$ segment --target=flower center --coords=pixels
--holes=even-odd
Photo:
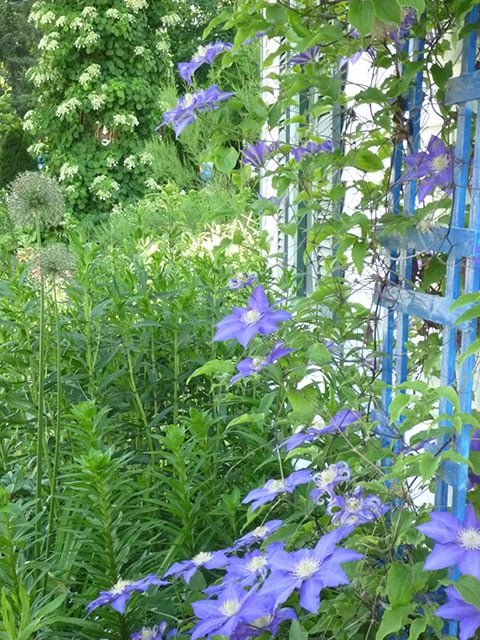
[[[188,107],[193,103],[193,95],[189,93],[186,93],[184,97],[182,102],[182,106],[183,108]]]
[[[219,609],[220,613],[227,617],[230,617],[238,613],[240,609],[240,600],[236,599],[230,599],[223,602]]]
[[[192,558],[192,562],[196,565],[199,566],[204,564],[212,559],[213,555],[211,552],[201,552],[197,554]]]
[[[333,466],[329,466],[321,472],[315,475],[314,480],[316,484],[319,488],[326,486],[335,480],[337,473],[337,469]]]
[[[146,628],[144,627],[141,632],[141,640],[152,640],[156,637],[158,630],[156,627],[150,628]]]
[[[250,623],[251,626],[256,628],[258,629],[262,629],[268,626],[273,621],[274,617],[272,614],[268,614],[257,619]]]
[[[460,545],[466,550],[476,550],[480,549],[480,530],[475,528],[470,528],[466,529],[461,529],[458,535],[457,539]]]
[[[275,493],[280,492],[285,490],[285,484],[283,480],[273,480],[269,485],[267,489],[270,493]]]
[[[247,311],[241,316],[241,321],[247,325],[251,325],[256,323],[260,320],[261,316],[261,312],[255,309],[252,309]]]
[[[267,561],[265,557],[261,556],[255,556],[249,560],[246,565],[248,570],[252,572],[256,572],[256,571],[261,569],[266,565]]]
[[[252,360],[252,368],[255,369],[259,369],[265,364],[266,360],[265,358],[259,357],[254,357]]]
[[[360,510],[362,506],[362,501],[356,498],[347,498],[345,501],[345,509],[350,512],[354,513]]]
[[[111,593],[118,594],[122,594],[125,589],[125,587],[131,584],[131,581],[123,580],[124,579],[119,579],[116,584],[112,587],[111,592]]]
[[[317,560],[310,558],[304,558],[295,565],[293,572],[294,576],[303,579],[307,579],[311,577],[319,568],[320,564]]]
[[[253,536],[257,537],[258,538],[263,538],[267,533],[268,532],[267,527],[263,526],[258,526],[260,527],[256,527],[252,532]]]
[[[436,174],[446,169],[450,165],[450,160],[449,156],[444,154],[436,157],[432,159],[430,163],[430,167],[432,174]]]

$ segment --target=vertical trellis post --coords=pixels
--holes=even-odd
[[[473,390],[474,356],[465,357],[459,365],[457,356],[464,353],[477,337],[477,318],[458,326],[459,310],[451,311],[452,303],[464,293],[479,292],[480,270],[476,258],[480,235],[480,118],[477,117],[475,131],[472,127],[473,108],[480,114],[480,71],[475,71],[476,43],[476,30],[472,28],[463,43],[461,75],[449,82],[446,93],[445,104],[450,106],[457,105],[457,125],[454,158],[454,189],[450,227],[433,227],[424,232],[413,228],[401,238],[383,237],[381,242],[391,250],[391,273],[388,284],[379,296],[380,303],[387,307],[387,325],[383,347],[384,354],[382,376],[387,385],[404,382],[407,376],[406,364],[409,317],[416,317],[443,325],[440,385],[454,387],[458,394],[461,414],[471,414]],[[445,296],[437,296],[415,291],[411,288],[409,269],[410,257],[414,252],[427,250],[447,255]],[[463,520],[466,500],[468,468],[466,464],[448,460],[442,464],[436,484],[435,497],[435,509],[446,509],[450,506],[459,518]],[[453,430],[434,445],[434,453],[451,446],[465,459],[469,453],[470,425],[464,424],[460,433],[455,435],[448,416],[452,416],[454,408],[447,398],[442,397],[439,403],[439,415],[444,417],[444,424]],[[421,83],[417,77],[417,84],[407,101],[414,149],[418,143],[419,129],[419,100],[421,96]],[[394,213],[400,212],[399,183],[403,150],[398,144],[393,167],[397,184],[393,191]],[[414,213],[416,186],[411,182],[405,190],[403,213],[410,216]],[[391,400],[391,390],[388,386],[384,391],[383,408],[387,417]],[[474,24],[478,19],[478,5],[469,14],[466,24]],[[465,215],[469,196],[470,200],[469,215]]]

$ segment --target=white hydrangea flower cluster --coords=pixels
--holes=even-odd
[[[82,48],[86,48],[95,44],[99,41],[100,37],[98,33],[91,31],[84,36],[80,36],[75,40],[74,45],[78,49]]]
[[[39,25],[47,25],[53,23],[55,20],[55,14],[51,11],[47,11],[40,16],[38,22]]]
[[[137,118],[134,114],[115,114],[113,117],[113,123],[115,127],[123,126],[134,127],[139,125],[139,122]]]
[[[74,165],[67,162],[61,166],[59,174],[59,181],[62,182],[69,178],[72,178],[78,173],[79,169],[78,165]]]
[[[91,106],[94,111],[97,111],[103,108],[107,100],[107,95],[104,93],[97,93],[93,92],[88,95],[88,98]]]
[[[84,28],[85,24],[83,20],[79,17],[76,17],[70,24],[70,28],[79,30]]]
[[[132,170],[136,167],[136,160],[135,156],[131,155],[125,158],[123,163],[127,170],[131,171]]]
[[[106,160],[106,164],[109,169],[111,169],[118,165],[118,163],[116,159],[112,156],[107,156]]]
[[[147,8],[148,4],[147,0],[124,0],[126,6],[134,12],[137,12],[143,9]]]
[[[166,28],[170,28],[175,26],[181,23],[181,19],[182,20],[180,15],[174,12],[164,15],[161,19],[162,23]]]
[[[80,101],[76,98],[73,97],[61,103],[56,110],[56,117],[62,118],[77,110],[81,105]]]
[[[92,182],[90,189],[97,197],[99,199],[103,201],[109,200],[112,196],[114,192],[118,191],[120,187],[119,183],[114,179],[102,174],[103,175],[96,176]]]
[[[54,82],[54,75],[48,71],[38,68],[33,67],[30,71],[28,75],[31,82],[37,87],[48,82]]]
[[[38,44],[38,48],[43,51],[55,51],[59,46],[59,40],[60,34],[57,32],[53,32],[44,36],[43,36]]]
[[[93,6],[87,6],[82,10],[81,15],[86,18],[92,18],[96,17],[97,13],[97,9]]]
[[[133,51],[136,56],[142,56],[145,54],[146,50],[147,49],[143,46],[136,46]]]
[[[55,26],[58,28],[64,27],[67,21],[67,17],[64,15],[62,15],[58,17],[55,23]]]
[[[97,78],[101,75],[101,68],[99,64],[90,64],[79,77],[79,82],[82,87],[88,84],[93,80]]]
[[[108,8],[110,9],[107,9],[105,14],[107,18],[111,19],[116,20],[120,19],[121,15],[119,11],[117,9],[113,8]]]
[[[33,156],[41,155],[45,153],[47,150],[46,144],[42,142],[38,142],[31,145],[27,148],[28,153]]]
[[[170,53],[170,45],[167,39],[160,39],[156,42],[155,47],[155,49],[157,53],[162,54],[166,53]]]
[[[46,10],[45,11],[46,7],[41,3],[33,3],[28,20],[34,24],[37,28],[42,25],[46,25],[52,23],[55,19],[55,15],[52,11]]]
[[[145,186],[149,189],[153,191],[159,191],[161,190],[161,186],[157,183],[155,179],[151,177],[150,177],[145,180]]]
[[[27,131],[31,131],[35,129],[34,117],[34,113],[33,110],[30,110],[25,113],[23,123],[23,130]]]
[[[140,163],[144,166],[151,166],[154,160],[154,156],[150,152],[144,151],[140,154],[139,160],[140,158]]]

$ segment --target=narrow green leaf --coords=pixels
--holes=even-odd
[[[480,338],[478,338],[472,342],[464,351],[460,356],[459,359],[459,363],[463,362],[466,358],[480,351]]]
[[[289,636],[289,640],[307,640],[308,636],[308,632],[304,628],[298,620],[293,620],[290,629]]]
[[[383,638],[400,630],[404,627],[408,620],[408,615],[415,612],[417,604],[413,602],[386,609],[383,613],[380,625],[376,635],[375,640],[383,640]]]
[[[362,148],[356,152],[352,154],[352,165],[357,168],[366,172],[375,171],[381,171],[384,167],[383,162],[379,156],[368,149]]]
[[[448,400],[452,406],[458,411],[460,411],[460,401],[457,393],[453,387],[449,386],[441,386],[437,388],[437,392],[439,396],[444,398]]]
[[[476,304],[468,309],[459,316],[455,322],[456,326],[457,325],[464,323],[476,318],[480,317],[480,304]]]
[[[453,302],[449,310],[454,310],[465,305],[473,303],[480,303],[480,295],[477,291],[473,293],[470,293],[462,295]]]
[[[403,394],[399,393],[401,394],[396,395],[389,407],[390,419],[392,423],[397,422],[406,406],[411,402],[411,395]]]
[[[363,241],[359,240],[352,245],[352,259],[355,266],[359,274],[362,274],[364,266],[365,261],[365,257],[367,253],[369,247],[367,243]]]
[[[215,359],[210,361],[209,361],[200,367],[195,370],[187,380],[187,384],[191,379],[200,375],[205,375],[210,376],[214,374],[229,374],[233,373],[234,369],[232,362],[228,360],[223,360]]]
[[[287,9],[287,16],[288,22],[298,36],[302,38],[307,38],[311,37],[312,33],[305,22],[302,16],[298,12]]]
[[[420,472],[423,481],[426,482],[433,478],[437,470],[441,460],[430,452],[425,452],[419,456],[420,460],[419,462]]]
[[[263,421],[265,417],[263,413],[253,414],[245,413],[235,418],[228,423],[227,428],[240,424],[250,423],[255,422],[253,423],[258,423]]]

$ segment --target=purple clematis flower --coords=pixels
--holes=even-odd
[[[190,62],[182,62],[178,64],[178,69],[180,77],[189,85],[193,85],[192,78],[194,73],[199,67],[206,63],[212,65],[216,56],[225,51],[231,49],[233,45],[227,42],[216,41],[215,43],[208,43],[205,47],[200,47],[195,55]]]
[[[364,50],[361,46],[358,51],[351,55],[347,57],[341,56],[339,63],[339,69],[341,69],[345,64],[349,64],[353,65],[361,58],[364,52]],[[357,40],[361,38],[358,29],[352,29],[347,35]]]
[[[286,478],[276,480],[272,479],[268,480],[262,488],[258,488],[253,490],[242,500],[242,504],[252,503],[250,506],[252,512],[264,504],[273,500],[274,498],[283,493],[292,493],[296,487],[302,484],[306,484],[312,482],[312,474],[310,470],[306,469],[295,471]]]
[[[294,55],[290,58],[289,63],[290,66],[298,65],[302,67],[310,63],[318,61],[321,49],[320,45],[315,45],[302,52]]]
[[[357,487],[352,493],[345,497],[341,496],[333,496],[330,500],[326,510],[328,514],[332,516],[332,524],[339,525],[352,525],[356,526],[360,524],[374,521],[386,513],[389,509],[377,496],[372,495],[364,496],[362,487]]]
[[[295,351],[295,349],[287,348],[283,348],[283,342],[277,342],[270,353],[264,357],[253,357],[244,359],[238,362],[236,366],[239,373],[232,377],[229,384],[231,385],[240,379],[260,372],[264,368],[272,364],[282,357],[290,353]]]
[[[259,168],[263,167],[270,153],[274,150],[274,146],[264,141],[260,141],[256,143],[250,143],[244,148],[243,153],[242,162],[245,164],[249,164],[255,168]]]
[[[257,273],[253,271],[249,273],[245,272],[240,273],[234,278],[230,279],[228,286],[229,290],[236,290],[250,286],[259,279]]]
[[[399,27],[397,26],[392,29],[388,34],[391,39],[399,50],[402,49],[405,43],[405,40],[408,36],[411,29],[417,22],[417,13],[415,9],[410,6],[406,11],[401,22]]]
[[[413,154],[405,158],[405,163],[409,168],[401,179],[402,182],[410,179],[419,180],[418,193],[418,199],[420,203],[424,201],[427,195],[437,186],[448,194],[451,194],[453,189],[453,152],[451,147],[447,147],[442,140],[437,137],[432,135],[425,151]]]
[[[333,149],[332,141],[328,139],[321,143],[316,143],[312,141],[308,141],[304,146],[292,147],[291,152],[296,162],[299,162],[301,158],[305,155],[310,155],[321,152],[332,153]]]
[[[266,556],[256,549],[246,554],[243,558],[237,557],[231,557],[227,573],[225,577],[225,581],[234,580],[243,586],[251,586],[260,579],[264,579],[267,573],[268,567]]]
[[[207,90],[200,90],[193,94],[187,94],[177,102],[177,106],[173,109],[164,113],[163,120],[163,124],[167,125],[171,123],[174,129],[177,138],[185,127],[195,122],[198,112],[211,111],[216,107],[218,102],[224,101],[235,95],[234,92],[222,92],[217,85],[211,85]]]
[[[210,638],[218,635],[230,637],[242,623],[249,623],[267,614],[263,600],[259,598],[255,590],[247,591],[235,583],[231,582],[226,585],[224,590],[219,596],[217,600],[207,599],[192,603],[193,610],[199,621],[191,630],[191,640],[203,637]]]
[[[172,575],[176,578],[182,576],[188,585],[193,576],[200,567],[204,567],[209,570],[225,567],[229,563],[229,559],[226,555],[226,550],[219,550],[221,551],[209,552],[201,552],[197,554],[190,560],[175,562],[163,575],[164,578]]]
[[[331,434],[344,431],[350,425],[361,419],[361,413],[347,409],[348,410],[342,410],[333,416],[329,424],[321,427],[310,426],[305,432],[295,433],[279,445],[279,447],[285,446],[286,450],[290,451],[305,443],[311,443],[318,437],[322,435]]]
[[[466,602],[462,598],[453,586],[448,586],[445,590],[449,600],[448,602],[437,609],[433,614],[444,619],[450,619],[458,621],[460,630],[459,636],[459,640],[467,640],[474,637],[476,631],[480,626],[480,611],[474,606]]]
[[[275,332],[278,328],[277,323],[290,319],[292,316],[288,312],[281,310],[275,310],[276,303],[270,305],[268,298],[262,286],[258,285],[252,292],[249,299],[247,308],[232,308],[233,314],[225,317],[217,324],[217,331],[213,339],[215,341],[220,341],[230,339],[237,339],[242,346],[246,347],[253,337],[258,333],[265,335]]]
[[[266,522],[265,524],[264,524],[257,527],[237,540],[234,545],[234,549],[236,549],[258,543],[266,539],[282,525],[284,521],[277,519]]]
[[[480,579],[480,522],[477,518],[472,504],[467,504],[465,518],[463,524],[453,513],[434,511],[430,513],[430,521],[417,526],[419,530],[427,536],[437,541],[437,543],[426,559],[424,568],[428,570],[441,569],[457,565],[462,573],[466,573]]]
[[[168,584],[170,582],[161,579],[154,574],[150,574],[145,577],[136,581],[118,580],[111,590],[105,591],[101,591],[99,597],[89,603],[86,607],[88,614],[99,606],[104,606],[109,605],[119,613],[123,613],[127,602],[132,594],[136,592],[142,593],[148,590],[151,585],[160,586]]]
[[[313,481],[315,482],[316,488],[310,494],[311,499],[315,502],[321,497],[326,494],[333,498],[333,490],[339,483],[351,481],[351,471],[349,466],[345,461],[341,461],[335,464],[326,465],[323,471],[320,472],[313,475]]]
[[[344,527],[328,533],[321,538],[313,549],[303,549],[289,553],[283,549],[284,543],[271,543],[266,550],[267,558],[271,573],[265,582],[260,593],[274,597],[276,606],[285,602],[294,590],[299,590],[300,604],[304,609],[313,613],[317,613],[320,605],[320,593],[323,588],[349,584],[349,581],[340,563],[362,559],[363,555],[353,550],[336,548],[336,544],[351,532],[352,527]]]
[[[276,637],[278,628],[283,621],[288,620],[293,620],[297,619],[295,611],[289,607],[285,607],[263,616],[253,621],[249,624],[243,624],[238,627],[234,633],[230,636],[230,640],[248,640],[248,638],[261,636],[263,633],[268,632],[272,637]]]

